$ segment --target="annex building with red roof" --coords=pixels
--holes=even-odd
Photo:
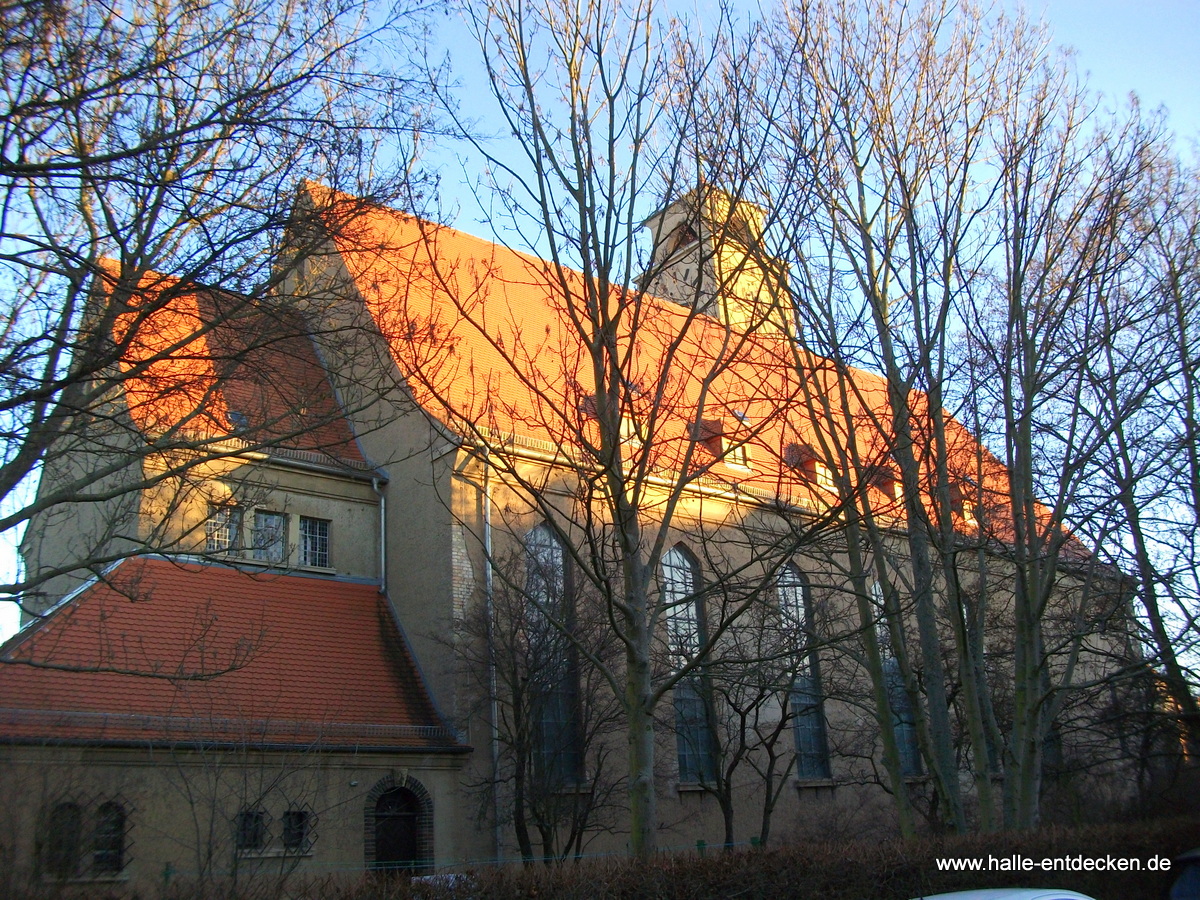
[[[267,304],[142,273],[135,285],[107,284],[98,296],[127,293],[111,328],[123,347],[121,389],[101,427],[81,426],[50,460],[39,490],[67,498],[77,469],[128,458],[89,502],[52,502],[24,537],[25,566],[48,574],[41,614],[0,650],[0,799],[21,826],[0,841],[14,877],[138,887],[169,880],[453,867],[470,861],[616,851],[628,845],[629,738],[620,699],[635,599],[644,598],[659,845],[673,848],[762,836],[768,820],[784,836],[894,821],[887,785],[934,804],[916,729],[925,696],[900,647],[913,623],[888,577],[883,547],[901,554],[904,518],[922,510],[955,539],[994,549],[1013,537],[1003,515],[1005,468],[951,418],[942,437],[955,478],[941,507],[934,498],[932,463],[920,458],[921,495],[904,494],[884,379],[803,353],[786,297],[787,266],[756,249],[762,212],[712,191],[695,191],[651,217],[648,269],[625,287],[396,211],[349,204],[311,184],[303,201],[329,207],[330,233]],[[1099,654],[1077,662],[1090,678],[1106,666]],[[865,672],[871,654],[882,674],[875,693]]]

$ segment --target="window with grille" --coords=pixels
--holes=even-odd
[[[284,562],[286,555],[286,518],[284,514],[258,510],[254,514],[253,538],[252,542],[254,559],[265,562],[278,563]]]
[[[103,804],[97,809],[96,822],[93,838],[93,848],[92,868],[95,873],[113,874],[121,872],[124,867],[126,824],[125,811],[120,803],[111,801]]]
[[[798,652],[807,641],[807,634],[810,627],[808,586],[798,568],[793,564],[789,563],[780,570],[776,579],[776,594],[783,627],[789,631]]]
[[[308,808],[290,808],[284,812],[282,822],[282,838],[284,850],[291,853],[307,853],[311,847],[313,838],[313,828],[315,817]]]
[[[894,657],[889,657],[883,660],[884,677],[891,714],[893,729],[900,759],[901,774],[905,776],[916,776],[922,774],[922,766],[916,729],[915,715],[911,698],[906,688],[898,660]]]
[[[66,802],[55,805],[49,813],[45,846],[44,867],[47,873],[55,878],[64,879],[78,877],[80,868],[83,831],[83,811],[78,803]]]
[[[880,655],[885,659],[894,656],[894,652],[891,629],[889,623],[887,605],[883,586],[877,581],[873,581],[870,590],[871,603],[877,616],[875,623],[875,635]]]
[[[810,637],[814,628],[811,595],[807,581],[795,565],[790,563],[781,569],[777,577],[776,590],[782,622],[794,643],[796,673],[789,698],[796,751],[796,776],[803,780],[826,779],[830,777],[830,766],[822,695],[817,654],[811,649]]]
[[[268,835],[268,822],[266,812],[259,808],[243,808],[237,815],[235,826],[235,842],[237,851],[260,851],[266,847]]]
[[[329,520],[300,516],[300,564],[306,566],[329,568],[330,564],[330,524]]]
[[[679,780],[682,784],[712,784],[716,777],[716,757],[709,702],[704,693],[704,684],[701,676],[688,676],[677,684],[674,691],[674,701]]]
[[[701,639],[698,600],[695,596],[698,579],[694,562],[686,550],[680,547],[674,547],[663,555],[660,566],[661,576],[661,602],[665,612],[669,650],[673,669],[680,669],[696,657],[701,647]]]
[[[240,545],[241,537],[242,511],[239,507],[212,505],[206,525],[206,551],[214,553],[227,553],[235,551]]]
[[[120,875],[128,861],[128,810],[123,800],[111,799],[99,803],[90,799],[57,802],[46,815],[41,846],[41,862],[43,874],[59,880],[104,879]]]

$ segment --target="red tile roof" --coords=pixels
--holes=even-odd
[[[12,638],[0,651],[0,740],[175,744],[199,742],[284,746],[414,750],[465,749],[439,719],[377,586],[334,579],[244,571],[230,566],[174,562],[153,558],[126,560],[103,580],[68,600],[39,625]]]
[[[209,289],[190,288],[167,276],[147,274],[114,327],[115,338],[124,345],[121,361],[125,399],[135,425],[149,435],[177,429],[185,439],[193,435],[205,440],[231,437],[239,444],[320,454],[353,465],[365,462],[318,357],[304,319],[294,310]]]
[[[599,298],[578,272],[400,212],[379,208],[364,212],[361,203],[348,201],[350,221],[333,230],[335,248],[419,403],[448,426],[467,436],[484,427],[490,435],[515,436],[549,449],[578,446],[589,433],[586,412],[595,384],[581,332],[590,326],[582,315],[582,329],[572,321],[571,307],[618,302],[618,293]],[[884,378],[801,353],[779,333],[732,334],[720,321],[645,294],[627,306],[615,342],[628,361],[622,370],[636,389],[631,391],[633,420],[657,416],[649,448],[651,470],[679,471],[682,457],[692,446],[692,466],[708,467],[701,483],[760,490],[764,495],[820,507],[830,499],[790,463],[796,448],[845,447],[846,415],[838,411],[843,391],[863,459],[863,477],[875,509],[901,514],[900,505],[882,490],[886,479],[869,475],[880,466],[890,467],[891,418]],[[983,450],[968,430],[952,419],[946,422],[948,453],[955,476],[973,481],[982,462],[985,494],[1000,512],[1008,478],[1000,462]],[[749,433],[752,470],[737,468],[695,449],[697,435],[711,421],[719,421],[733,439]],[[923,394],[915,393],[916,439],[921,440]],[[824,402],[833,404],[832,416],[821,411]]]

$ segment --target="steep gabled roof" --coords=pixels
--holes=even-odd
[[[481,430],[554,450],[579,444],[588,438],[587,412],[596,385],[584,339],[597,339],[573,322],[573,313],[595,304],[618,305],[623,298],[615,289],[600,297],[596,285],[577,272],[416,217],[385,209],[366,210],[352,201],[353,220],[334,229],[334,247],[418,403],[447,426],[467,436]],[[889,466],[891,420],[886,382],[880,376],[803,353],[776,329],[744,334],[676,303],[642,293],[628,303],[615,337],[631,387],[633,425],[654,416],[651,469],[676,470],[691,445],[694,464],[707,466],[705,480],[809,505],[822,503],[821,490],[795,470],[795,449],[846,446],[839,429],[855,427],[864,471]],[[985,491],[1000,498],[1007,480],[1002,466],[958,423],[950,419],[946,426],[950,457],[964,479],[975,478],[978,461],[983,460]],[[752,453],[750,471],[694,447],[719,434],[734,443],[745,439]],[[900,509],[883,489],[885,479],[864,477],[876,497],[874,507]],[[925,395],[915,394],[913,404],[919,414]],[[823,403],[833,403],[833,415],[822,414]],[[841,412],[843,389],[849,414]]]
[[[247,571],[228,566],[145,558],[125,561],[105,577],[62,603],[47,619],[12,638],[0,651],[0,740],[171,745],[209,743],[233,745],[411,750],[466,750],[440,720],[377,585],[337,579]]]
[[[133,424],[146,435],[210,441],[228,437],[237,446],[314,454],[355,467],[363,467],[364,458],[317,355],[308,324],[298,312],[277,301],[258,301],[209,288],[186,285],[171,277],[147,273],[125,304],[127,310],[115,318],[114,337],[122,349],[119,378]]]

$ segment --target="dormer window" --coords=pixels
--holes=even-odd
[[[965,526],[969,528],[978,528],[980,524],[979,519],[979,509],[975,498],[976,486],[969,482],[965,484],[951,484],[950,489],[951,511],[961,517]]]
[[[814,461],[814,480],[818,487],[833,492],[836,488],[832,469],[819,461]]]
[[[749,445],[744,442],[731,443],[726,454],[726,460],[727,464],[741,468],[750,468],[750,454]]]
[[[750,449],[748,443],[735,435],[730,423],[720,419],[701,419],[691,425],[692,439],[706,449],[714,458],[721,459],[728,465],[744,468],[750,468]],[[745,415],[734,412],[739,424],[745,423]]]
[[[245,413],[235,409],[229,409],[226,417],[231,431],[235,434],[244,434],[249,428],[249,419]]]
[[[832,469],[819,460],[817,451],[808,444],[800,443],[789,443],[784,450],[784,461],[791,468],[799,472],[804,481],[828,491],[836,490]]]
[[[894,470],[886,465],[878,465],[866,469],[864,480],[867,484],[884,494],[888,499],[895,500],[901,499],[902,493],[902,486]]]
[[[726,460],[728,464],[743,468],[750,468],[750,446],[747,440],[749,424],[747,414],[741,410],[733,410],[733,416],[737,423],[736,428],[742,438],[736,441],[729,436],[725,438]]]
[[[620,426],[620,439],[622,444],[636,449],[640,449],[644,443],[641,435],[633,418],[628,416],[622,416]]]

